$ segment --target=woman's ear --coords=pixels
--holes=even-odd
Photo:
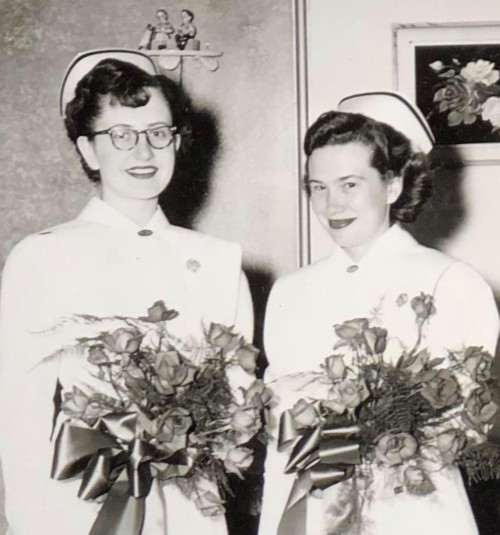
[[[91,142],[88,137],[84,136],[79,136],[77,139],[77,146],[80,153],[89,167],[93,170],[99,170],[100,167],[95,153],[94,146]]]
[[[403,180],[401,176],[397,176],[392,174],[387,176],[386,181],[387,179],[387,204],[392,205],[398,199],[402,192],[403,186]]]
[[[174,143],[175,151],[178,151],[179,147],[180,149],[181,141],[181,135],[179,134],[175,134],[174,139]]]

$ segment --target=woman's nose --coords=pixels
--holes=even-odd
[[[153,150],[148,141],[145,133],[141,132],[138,137],[137,143],[134,149],[135,151],[135,155],[138,159],[145,160],[149,160],[153,155]]]
[[[326,201],[327,207],[329,211],[333,211],[343,207],[344,203],[343,196],[339,192],[332,189],[328,189],[327,197]]]

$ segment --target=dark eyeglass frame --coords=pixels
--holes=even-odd
[[[136,147],[139,140],[139,134],[145,134],[148,145],[155,149],[160,150],[171,145],[177,132],[177,127],[165,124],[159,124],[143,130],[138,130],[127,125],[114,125],[104,130],[92,132],[86,136],[90,139],[98,135],[108,134],[113,145],[117,150],[126,151],[132,150]],[[116,141],[112,132],[119,128],[123,128],[135,135],[135,143],[129,148],[123,148],[116,145]],[[161,128],[167,128],[171,134],[171,138],[167,140],[166,145],[156,146],[150,137],[151,133]]]

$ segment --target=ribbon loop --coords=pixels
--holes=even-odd
[[[298,526],[305,526],[307,515],[307,496],[314,489],[324,490],[333,485],[351,478],[355,472],[355,466],[361,463],[359,436],[360,430],[359,425],[352,425],[342,426],[329,424],[325,426],[307,430],[299,437],[292,450],[284,472],[288,474],[295,472],[297,476],[290,492],[278,529],[278,535],[290,535],[294,533],[300,533]],[[298,431],[290,422],[291,416],[286,410],[280,419],[280,434],[278,448],[282,447],[288,443],[293,434],[297,437]]]
[[[68,422],[63,423],[55,442],[51,478],[61,481],[82,473],[82,481],[77,495],[85,501],[107,494],[92,528],[89,535],[140,535],[144,521],[145,509],[145,498],[149,494],[153,480],[151,466],[166,466],[167,471],[174,464],[188,465],[184,452],[160,448],[136,437],[137,416],[134,412],[109,415],[99,419],[93,427],[87,428]],[[181,474],[181,469],[174,471],[175,475]]]

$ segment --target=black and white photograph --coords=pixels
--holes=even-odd
[[[500,242],[500,7],[495,0],[350,0],[208,0],[159,2],[154,0],[0,0],[0,171],[3,190],[0,207],[0,535],[498,535],[500,531]]]

